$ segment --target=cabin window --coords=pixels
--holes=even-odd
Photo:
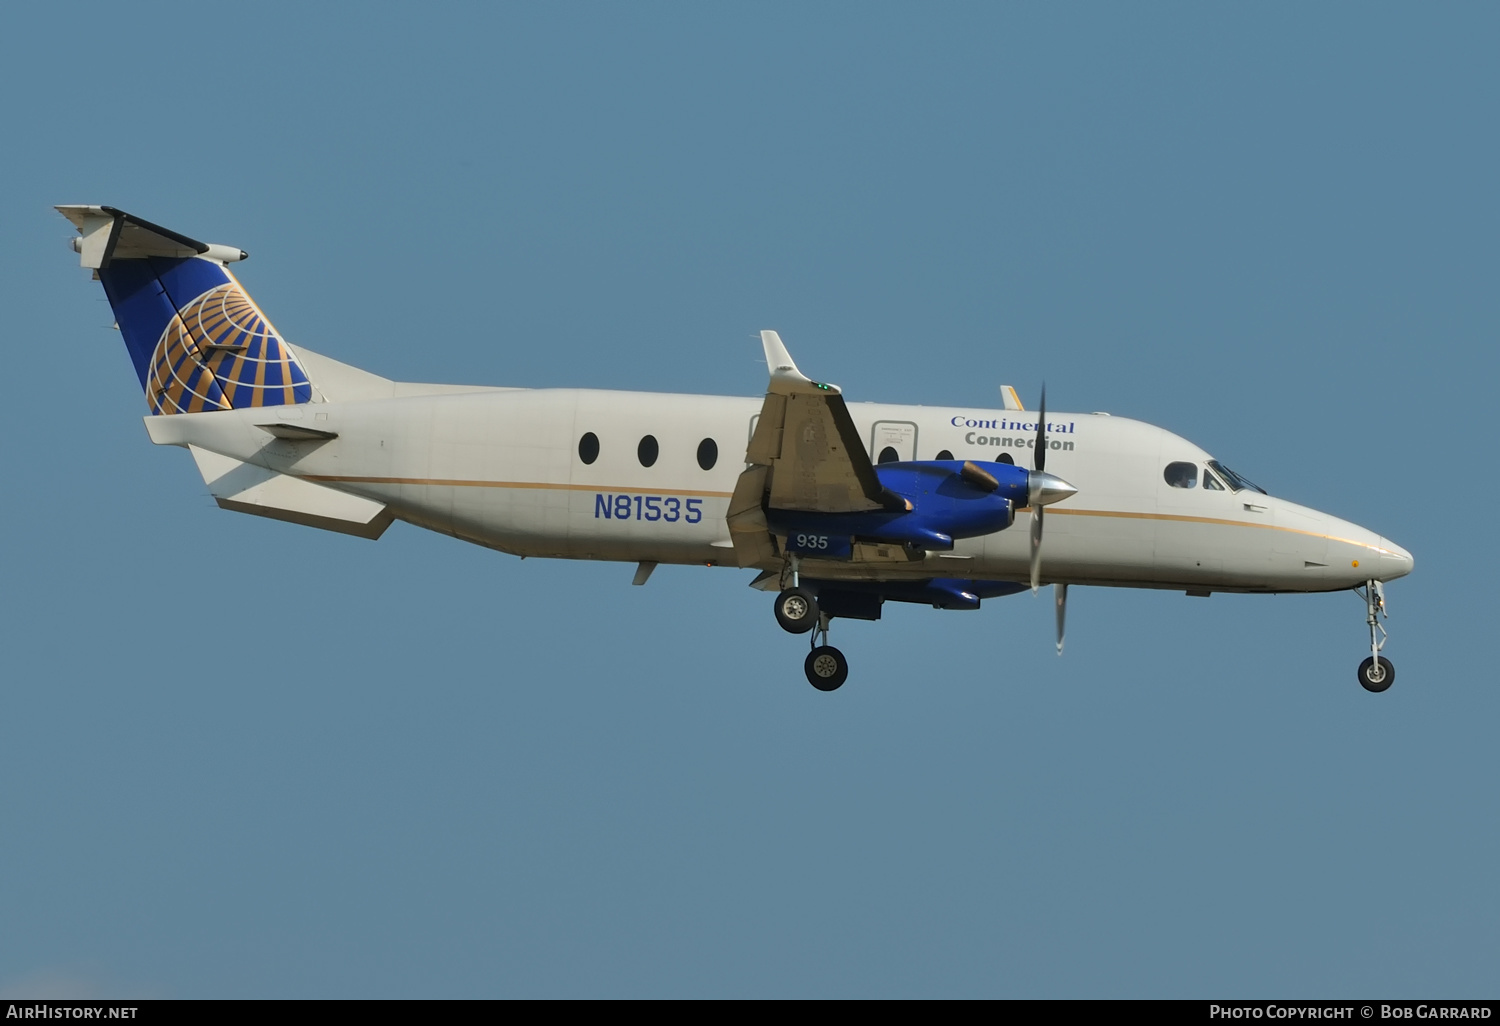
[[[1014,465],[1014,459],[1010,453],[1006,452],[1002,452],[995,458],[994,462]]]
[[[948,450],[945,449],[940,451],[936,454],[935,459],[941,461],[950,461],[954,459],[953,454]]]
[[[600,453],[600,443],[597,435],[592,432],[587,432],[580,439],[578,445],[578,452],[580,460],[586,465],[594,463]]]
[[[899,461],[899,455],[896,449],[890,446],[886,446],[881,451],[877,460],[877,464],[885,464]]]
[[[1196,487],[1198,476],[1198,468],[1196,464],[1185,462],[1172,462],[1167,465],[1164,472],[1164,478],[1167,484],[1175,488],[1190,489]]]
[[[638,445],[638,459],[643,467],[651,467],[656,462],[659,455],[659,447],[657,439],[653,435],[647,434],[641,439]]]
[[[717,443],[711,438],[704,438],[700,443],[697,449],[697,462],[701,469],[705,471],[711,470],[716,464],[718,453]]]
[[[1224,491],[1225,487],[1218,480],[1212,472],[1205,470],[1203,474],[1203,487],[1207,490],[1213,490]]]

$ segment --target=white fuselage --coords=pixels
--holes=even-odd
[[[384,504],[396,518],[496,549],[523,556],[737,565],[725,518],[761,399],[566,389],[490,389],[146,418],[158,443],[187,445]],[[1170,432],[1138,421],[1099,414],[1051,413],[1046,469],[1078,487],[1077,495],[1048,509],[1044,576],[1049,582],[1227,591],[1327,591],[1400,576],[1412,569],[1411,557],[1396,545],[1362,527],[1260,492],[1172,488],[1162,474],[1170,461],[1206,464],[1209,454]],[[851,403],[847,406],[873,460],[889,447],[900,460],[931,460],[946,452],[956,459],[995,460],[1007,452],[1020,467],[1031,467],[1036,418],[1029,412]],[[953,551],[898,565],[804,561],[804,573],[821,578],[901,579],[934,577],[1022,581],[1028,577],[1028,510],[1006,531],[957,542]],[[338,435],[330,440],[277,439],[257,425],[276,421]],[[585,464],[578,443],[587,432],[599,439],[598,458]],[[638,456],[641,439],[654,436],[659,454],[649,467]],[[706,470],[698,465],[702,440],[712,438],[718,459]]]

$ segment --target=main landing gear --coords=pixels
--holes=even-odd
[[[818,609],[814,595],[806,589],[795,587],[782,591],[776,598],[774,609],[777,621],[788,633],[801,634],[811,632],[811,650],[804,664],[807,680],[820,691],[834,691],[844,683],[848,675],[848,662],[841,652],[827,643],[831,617]]]
[[[1358,671],[1359,682],[1368,692],[1377,693],[1387,690],[1395,680],[1394,665],[1380,653],[1387,639],[1387,633],[1379,621],[1388,617],[1382,583],[1376,580],[1370,580],[1361,588],[1354,589],[1367,603],[1367,623],[1370,631],[1371,655],[1360,663]]]
[[[821,691],[834,691],[844,683],[848,675],[848,663],[840,650],[827,644],[828,625],[829,617],[820,613],[818,629],[813,632],[813,644],[804,664],[805,674],[810,684]],[[820,633],[824,643],[819,645],[817,641]]]
[[[783,591],[777,596],[774,609],[778,624],[789,633],[800,634],[811,631],[818,625],[819,613],[813,593],[801,587],[793,587]]]
[[[805,674],[809,682],[820,691],[834,691],[844,683],[848,675],[848,663],[841,652],[827,643],[831,617],[818,609],[815,595],[809,590],[800,586],[796,556],[789,561],[791,585],[777,595],[774,606],[775,617],[782,628],[790,633],[799,634],[811,632],[811,650],[804,663]]]

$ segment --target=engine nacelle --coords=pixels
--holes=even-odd
[[[876,510],[853,513],[825,513],[795,510],[767,509],[766,516],[772,532],[787,537],[787,550],[808,556],[839,559],[850,558],[854,540],[903,545],[930,551],[951,551],[956,539],[982,536],[1005,529],[1013,524],[1015,509],[1027,501],[1029,472],[1008,464],[961,461],[918,461],[877,465],[875,471],[883,487],[908,501],[910,510]]]

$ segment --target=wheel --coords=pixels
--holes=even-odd
[[[816,626],[818,619],[818,609],[814,595],[805,588],[793,588],[780,592],[775,601],[774,610],[777,621],[784,630],[794,634],[806,633]]]
[[[805,661],[804,667],[807,678],[814,687],[822,691],[833,691],[840,687],[848,677],[848,664],[842,653],[836,648],[824,645],[813,648]]]
[[[1369,656],[1361,662],[1358,671],[1359,682],[1367,691],[1378,693],[1387,690],[1394,681],[1395,671],[1392,663],[1382,655],[1377,661]]]

